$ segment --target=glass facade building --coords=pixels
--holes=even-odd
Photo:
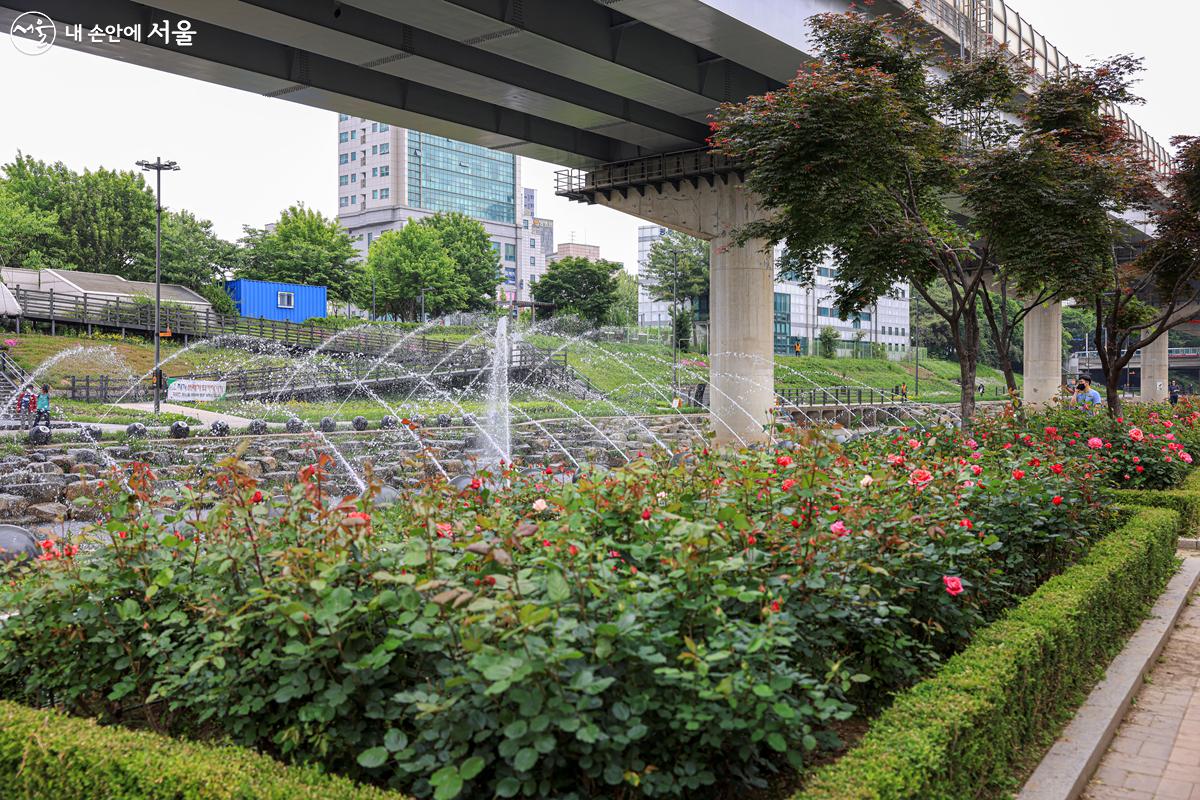
[[[515,159],[513,155],[442,137],[410,130],[408,134],[408,161],[407,178],[408,204],[413,207],[433,211],[458,211],[479,219],[515,225],[517,217],[515,190]]]

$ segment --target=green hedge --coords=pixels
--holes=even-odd
[[[794,800],[951,800],[999,794],[1010,782],[1013,765],[1051,731],[1074,697],[1094,683],[1096,666],[1107,662],[1142,619],[1151,599],[1157,597],[1175,568],[1175,546],[1182,515],[1167,508],[1138,508],[1123,526],[1094,546],[1084,560],[1052,579],[1007,615],[978,633],[966,650],[952,658],[936,675],[905,692],[872,725],[861,743],[836,763],[819,771]]]
[[[404,800],[400,794],[362,786],[345,779],[323,775],[311,768],[289,767],[245,748],[199,744],[117,727],[103,727],[89,720],[0,700],[0,799],[98,800],[104,798],[134,800]]]
[[[1169,508],[1181,514],[1183,530],[1188,535],[1194,535],[1200,527],[1200,469],[1192,471],[1175,489],[1163,490],[1106,490],[1106,495],[1121,504],[1161,508]]]

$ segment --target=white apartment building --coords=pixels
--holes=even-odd
[[[530,277],[545,273],[545,229],[549,229],[550,253],[553,249],[552,220],[534,220],[536,197],[534,190],[521,190],[520,159],[507,153],[344,114],[338,114],[338,219],[354,238],[364,260],[372,242],[385,231],[399,229],[411,219],[420,219],[441,211],[459,211],[481,221],[499,257],[504,282],[497,293],[500,301],[528,300]]]
[[[793,353],[796,343],[801,344],[801,353],[813,353],[813,343],[825,326],[832,326],[838,333],[844,350],[853,350],[856,341],[882,344],[889,358],[898,358],[909,349],[909,286],[905,283],[897,283],[893,288],[892,296],[879,297],[874,304],[852,318],[844,320],[838,318],[834,309],[834,285],[835,270],[831,267],[819,267],[812,287],[805,287],[794,281],[777,280],[775,284],[775,350],[779,353]],[[645,269],[653,244],[667,233],[667,228],[655,225],[642,225],[638,233],[639,300],[638,313],[639,325],[650,327],[670,325],[670,301],[653,300]]]

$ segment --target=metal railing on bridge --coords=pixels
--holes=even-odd
[[[919,12],[924,19],[950,37],[962,43],[971,53],[987,48],[1004,48],[1032,70],[1035,83],[1059,74],[1076,72],[1080,67],[1052,44],[1014,9],[1002,0],[900,0],[904,5]],[[1110,104],[1105,110],[1123,125],[1128,135],[1138,146],[1143,156],[1152,162],[1159,173],[1164,174],[1170,172],[1172,160],[1169,151],[1152,137],[1121,108]]]

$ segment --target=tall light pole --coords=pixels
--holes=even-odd
[[[671,332],[672,344],[672,378],[673,400],[678,394],[677,368],[678,364],[678,329],[677,325],[678,303],[677,291],[678,277],[678,260],[679,250],[672,248],[673,264],[672,313],[671,318],[672,328]]]
[[[154,368],[154,415],[159,415],[162,378],[160,364],[160,348],[161,330],[160,326],[161,310],[161,240],[162,198],[161,181],[162,170],[177,171],[181,168],[173,161],[163,161],[157,156],[154,162],[140,160],[135,163],[144,171],[156,171],[156,228],[155,251],[155,283]]]

